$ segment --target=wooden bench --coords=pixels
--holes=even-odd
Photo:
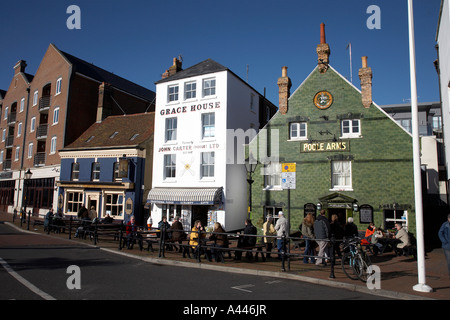
[[[264,254],[263,249],[265,249],[265,244],[257,244],[251,247],[236,247],[234,251],[235,251],[235,255],[237,251],[246,252],[248,253],[250,257],[252,257],[254,252],[255,254],[255,261],[258,262],[258,257],[260,254],[263,262],[267,261],[266,260],[266,256]]]

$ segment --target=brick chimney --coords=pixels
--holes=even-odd
[[[288,99],[290,95],[290,89],[292,85],[290,78],[287,75],[287,67],[283,65],[282,70],[282,76],[279,78],[277,83],[279,87],[279,110],[283,115],[287,113],[288,109]]]
[[[164,79],[173,75],[179,71],[183,70],[182,69],[182,63],[179,59],[175,58],[173,58],[173,65],[167,70],[162,74],[162,79]]]
[[[362,59],[362,67],[359,71],[359,76],[361,83],[362,103],[365,108],[369,108],[372,103],[372,72],[371,68],[367,66],[367,56],[363,56]]]
[[[27,65],[25,60],[21,60],[17,62],[14,67],[14,75],[16,75],[21,72],[24,73]]]
[[[325,73],[328,69],[329,60],[330,52],[330,48],[328,44],[326,43],[325,30],[325,24],[321,22],[320,29],[320,43],[321,44],[317,45],[316,51],[318,55],[318,60],[319,72],[321,73]]]
[[[106,97],[111,95],[112,91],[112,88],[110,84],[103,82],[99,85],[98,98],[97,115],[96,120],[97,122],[101,122],[107,117],[112,114],[112,103],[111,99],[106,99]]]

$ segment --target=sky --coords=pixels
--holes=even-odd
[[[407,0],[324,0],[320,1],[290,0],[189,0],[127,0],[26,0],[22,1],[3,1],[1,8],[0,30],[3,40],[0,49],[0,89],[7,90],[13,78],[13,66],[21,59],[27,62],[26,73],[35,74],[50,43],[55,44],[57,48],[154,91],[162,73],[172,65],[173,58],[181,56],[184,69],[210,58],[227,67],[260,93],[264,93],[271,102],[278,106],[278,81],[283,66],[287,66],[292,83],[291,93],[295,91],[317,65],[316,48],[320,41],[320,24],[325,23],[327,44],[331,47],[330,65],[360,89],[360,81],[358,75],[362,56],[366,56],[373,73],[373,101],[379,105],[408,103],[411,99]],[[440,4],[441,0],[414,0],[415,41],[418,102],[440,101],[438,78],[433,62],[438,58],[435,47]],[[79,15],[67,10],[71,4],[79,7]],[[78,21],[80,29],[67,27],[73,25]],[[352,49],[350,58],[349,42]],[[375,5],[376,11],[370,10]]]

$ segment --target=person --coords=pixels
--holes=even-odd
[[[329,245],[330,223],[327,224],[328,220],[325,216],[325,211],[323,208],[314,223],[314,235],[319,248],[318,258],[316,260],[316,265],[326,266],[326,260],[322,257],[330,257],[329,249]]]
[[[373,222],[371,222],[365,232],[365,236],[364,237],[361,241],[361,244],[364,245],[369,245],[371,241],[373,235],[375,231],[375,227]]]
[[[104,219],[103,218],[103,223],[107,224],[108,223],[112,223],[114,219],[111,217],[109,213],[108,213]]]
[[[55,227],[55,232],[61,233],[59,232],[65,232],[65,229],[63,228],[64,224],[63,219],[63,215],[61,210],[58,210],[56,214],[53,215],[52,219],[52,223]],[[53,208],[52,211],[53,213]]]
[[[170,231],[171,236],[171,240],[174,242],[178,242],[180,245],[183,239],[184,240],[186,239],[186,235],[184,231],[183,230],[183,226],[181,222],[180,221],[180,217],[178,216],[176,216],[173,223],[172,224],[169,229]]]
[[[282,260],[282,252],[284,251],[283,244],[283,236],[288,237],[289,235],[287,234],[288,230],[287,221],[282,211],[281,210],[278,214],[279,217],[275,225],[275,229],[277,233],[277,243],[278,255],[278,259]]]
[[[383,232],[378,228],[374,226],[374,231],[371,237],[370,241],[373,246],[373,251],[375,255],[382,251],[383,247],[383,243],[381,243],[381,242],[384,237]]]
[[[159,233],[159,237],[163,238],[160,236],[163,235],[164,235],[164,239],[166,240],[170,239],[170,233],[167,231],[170,229],[170,225],[167,221],[167,217],[165,215],[160,222],[158,224]]]
[[[263,235],[267,237],[264,237],[264,242],[266,247],[266,251],[267,251],[266,257],[269,258],[271,257],[271,252],[275,238],[271,238],[271,236],[275,236],[276,235],[276,231],[274,227],[272,215],[268,215],[266,221],[263,225]]]
[[[85,218],[85,213],[89,212],[88,211],[87,209],[83,204],[78,211],[77,216],[80,220],[81,219]]]
[[[344,235],[344,229],[339,222],[339,219],[337,214],[333,214],[332,216],[332,220],[330,224],[330,231],[331,235],[335,240],[333,244],[332,243],[335,254],[339,257],[343,256],[342,255],[340,248],[341,240],[343,239]]]
[[[308,213],[306,217],[304,219],[302,225],[302,230],[301,228],[303,238],[305,239],[305,248],[303,260],[303,263],[309,263],[309,259],[314,265],[315,261],[315,251],[313,239],[314,239],[314,232],[313,228],[314,224],[314,216],[312,213]]]
[[[98,217],[97,213],[94,206],[91,206],[90,210],[89,211],[89,217],[92,221],[96,218]]]
[[[353,221],[354,221],[352,217],[349,217],[347,221],[348,221],[346,225],[344,227],[344,237],[346,238],[350,238],[357,237],[358,235],[358,229],[356,225],[355,225]]]
[[[409,236],[407,231],[405,230],[400,222],[394,224],[397,231],[394,237],[395,239],[393,244],[394,246],[394,250],[397,255],[401,255],[405,254],[403,249],[408,246],[409,246]]]
[[[256,237],[254,236],[239,236],[237,247],[243,249],[249,249],[254,247],[256,243]],[[257,233],[257,229],[252,223],[250,219],[246,219],[245,222],[245,227],[243,233],[245,235],[256,235]],[[235,254],[235,260],[240,260],[242,256],[242,251],[236,251]],[[251,259],[252,255],[251,252],[246,252],[246,258]]]
[[[81,219],[81,226],[78,227],[76,231],[75,236],[76,238],[81,236],[81,233],[83,233],[83,231],[88,229],[91,223],[91,221],[89,218],[88,212],[87,210],[83,210],[82,212],[82,216],[77,217]]]
[[[213,234],[211,234],[210,239],[210,240],[215,241],[215,242],[211,250],[211,256],[213,260],[216,260],[216,262],[223,261],[223,256],[221,251],[219,250],[221,249],[217,250],[214,248],[228,248],[229,244],[227,235],[221,224],[219,222],[215,222],[213,230]]]
[[[51,222],[53,218],[53,208],[50,208],[50,209],[45,216],[44,221],[44,231],[47,231],[49,228]]]
[[[136,241],[137,239],[141,250],[143,245],[142,241],[139,236],[137,232],[137,228],[138,226],[135,220],[135,216],[131,216],[126,226],[126,230],[127,248],[132,250],[135,239]]]
[[[197,256],[197,254],[201,254],[203,252],[198,252],[199,239],[201,242],[206,236],[205,228],[203,227],[201,221],[197,219],[194,223],[194,227],[191,230],[190,236],[189,239],[189,244],[193,250],[194,251],[194,255]]]
[[[450,214],[448,214],[447,221],[442,224],[439,230],[438,234],[439,238],[442,243],[442,246],[447,263],[448,271],[448,275],[450,279]]]

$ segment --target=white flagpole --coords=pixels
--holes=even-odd
[[[347,46],[347,49],[349,49],[350,65],[350,81],[352,84],[352,53],[351,44],[350,42]]]
[[[413,286],[413,290],[423,292],[431,292],[432,288],[426,285],[425,272],[425,252],[424,248],[423,207],[422,195],[420,157],[420,143],[418,117],[417,87],[416,80],[415,50],[414,35],[413,7],[412,0],[408,0],[409,51],[410,55],[410,71],[411,93],[412,133],[413,131],[413,152],[414,174],[415,205],[416,223],[417,254],[418,276],[418,281],[419,283]]]

